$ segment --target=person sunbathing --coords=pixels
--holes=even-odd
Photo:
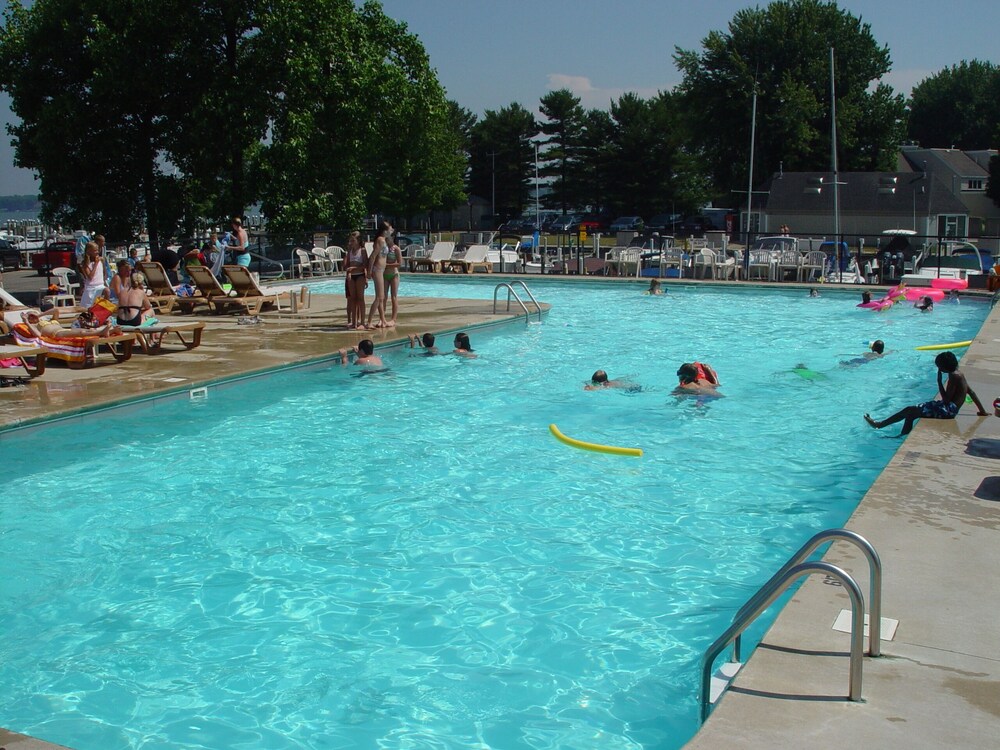
[[[121,331],[109,323],[99,327],[90,327],[93,319],[89,311],[81,312],[74,323],[80,327],[65,328],[58,322],[49,317],[43,317],[38,313],[33,311],[22,314],[22,318],[24,322],[36,337],[63,338],[95,337],[102,337],[116,334]]]

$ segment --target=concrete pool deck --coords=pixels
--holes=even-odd
[[[955,421],[921,420],[859,505],[846,527],[866,537],[881,555],[884,571],[882,616],[900,621],[892,641],[883,640],[881,658],[864,658],[863,703],[847,701],[849,635],[831,628],[840,610],[851,608],[845,591],[814,575],[795,593],[703,728],[685,747],[691,750],[729,745],[744,748],[832,747],[860,743],[873,747],[984,747],[992,744],[1000,712],[1000,656],[992,654],[1000,610],[991,576],[1000,566],[1000,418],[978,417],[968,405]],[[296,362],[317,362],[366,336],[381,344],[426,331],[451,331],[511,318],[492,315],[492,302],[401,298],[400,327],[387,331],[357,332],[343,330],[343,298],[324,299],[317,294],[309,311],[264,314],[261,326],[237,326],[236,316],[179,316],[173,320],[205,320],[208,325],[201,347],[150,356],[137,353],[127,362],[115,364],[103,354],[97,367],[73,371],[56,362],[27,387],[0,389],[0,428],[27,424],[150,395],[187,389]],[[992,311],[963,360],[962,369],[988,409],[1000,390],[1000,308]],[[868,597],[868,565],[856,549],[838,542],[824,558],[852,573]],[[56,746],[0,730],[0,746],[13,750],[50,750]],[[891,439],[899,431],[888,427],[878,439]],[[19,432],[0,432],[0,446]]]

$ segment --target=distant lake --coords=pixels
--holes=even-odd
[[[33,210],[29,211],[6,211],[0,210],[0,225],[5,225],[9,221],[28,221],[37,222],[38,218],[38,212]]]

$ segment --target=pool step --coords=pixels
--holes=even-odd
[[[711,677],[709,702],[714,705],[729,686],[743,665],[741,662],[725,662],[719,668]]]

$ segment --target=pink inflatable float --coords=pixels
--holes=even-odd
[[[931,287],[935,289],[946,290],[953,290],[968,289],[968,279],[934,278],[931,281]]]
[[[944,299],[946,293],[941,289],[935,289],[923,287],[916,287],[905,289],[905,298],[909,301],[916,301],[926,296],[931,298],[934,302],[938,302]]]

